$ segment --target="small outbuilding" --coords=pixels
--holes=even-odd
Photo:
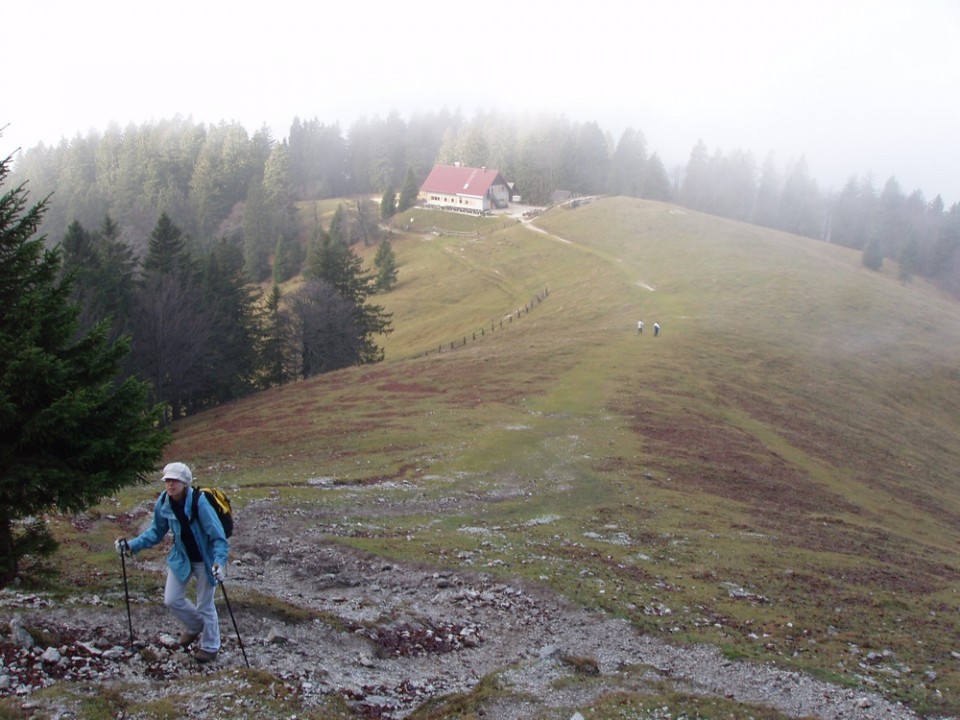
[[[419,200],[424,207],[477,214],[481,215],[494,209],[508,208],[512,190],[511,185],[504,180],[499,171],[483,167],[477,168],[462,166],[458,163],[454,165],[438,165],[434,167],[420,188]]]

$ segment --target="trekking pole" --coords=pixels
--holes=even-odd
[[[127,548],[125,541],[124,542],[120,552],[123,576],[125,598],[128,621],[130,643],[131,647],[134,645],[134,637],[130,605],[127,576],[125,565],[125,556]]]
[[[231,607],[223,581],[221,580],[219,583],[234,628],[237,636],[239,645],[245,661],[247,668],[250,668],[250,664],[246,654],[245,650],[233,612]]]

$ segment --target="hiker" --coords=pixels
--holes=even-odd
[[[223,526],[214,508],[202,493],[196,506],[197,518],[193,518],[193,494],[201,491],[192,488],[192,472],[183,462],[173,462],[164,467],[163,478],[166,489],[155,502],[152,525],[138,536],[128,541],[122,538],[116,540],[117,551],[135,553],[159,544],[168,531],[172,531],[173,543],[167,558],[168,570],[163,602],[187,629],[179,637],[179,644],[185,649],[200,637],[200,648],[193,657],[202,664],[215,660],[221,645],[218,613],[214,601],[217,583],[225,581],[225,570],[229,548]],[[191,576],[196,577],[196,605],[186,597],[187,584]]]
[[[654,335],[656,338],[659,334],[660,330],[660,326],[658,322],[655,322],[653,328],[654,326]]]
[[[638,331],[638,335],[642,335],[643,331],[644,324],[642,320],[641,319],[638,323],[637,329]]]

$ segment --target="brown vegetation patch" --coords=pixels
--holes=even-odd
[[[376,646],[379,657],[416,657],[454,652],[477,644],[481,641],[476,627],[458,623],[446,622],[404,623],[381,627],[367,627],[361,624],[352,622],[345,625],[348,630],[369,640]]]
[[[432,388],[416,383],[405,383],[396,381],[391,382],[379,385],[377,389],[383,392],[398,393],[440,394],[444,394],[447,392],[446,388]]]
[[[606,456],[597,460],[593,466],[597,472],[606,473],[617,473],[623,471],[632,469],[634,464],[621,456]]]
[[[838,586],[829,580],[829,575],[820,573],[793,572],[785,576],[787,581],[785,585],[794,603],[799,598],[817,598],[822,599],[838,592]]]
[[[855,568],[845,568],[841,571],[835,571],[827,573],[848,587],[852,586],[867,587],[873,589],[880,589],[896,593],[905,593],[911,595],[921,595],[933,592],[936,588],[934,584],[917,572],[906,571],[903,567],[898,568],[896,572],[884,567],[863,566]]]
[[[519,399],[542,395],[547,388],[551,387],[554,379],[544,376],[529,376],[525,374],[526,369],[513,366],[497,367],[492,364],[485,364],[482,369],[486,372],[466,375],[460,366],[452,364],[431,374],[437,384],[450,389],[454,397],[453,401],[471,406],[481,403],[507,403]]]
[[[922,474],[918,472],[911,477],[900,477],[893,481],[883,481],[877,476],[872,474],[867,478],[858,478],[858,480],[881,489],[907,503],[916,510],[942,523],[947,527],[956,527],[957,515],[953,508],[940,497],[925,493],[916,484]]]
[[[797,518],[787,529],[779,524],[772,534],[775,543],[818,553],[839,554],[850,557],[850,565],[841,568],[823,569],[823,576],[835,579],[838,584],[833,588],[856,586],[914,595],[922,595],[934,592],[945,584],[960,579],[960,569],[924,558],[901,538],[891,536],[881,529],[860,527],[840,521],[828,522]],[[804,592],[816,591],[817,595],[827,589],[820,583],[815,582],[811,576],[805,574]]]
[[[742,408],[752,417],[774,429],[798,449],[829,464],[856,470],[861,481],[870,486],[889,474],[891,463],[897,459],[885,444],[889,441],[884,428],[860,426],[861,416],[853,405],[842,405],[842,410],[831,413],[831,405],[821,402],[810,408],[787,402],[781,403],[772,401],[770,397],[745,391],[725,388],[728,392],[725,401]],[[898,482],[895,489],[898,493],[906,489]],[[933,502],[930,509],[937,510]]]
[[[801,511],[813,511],[826,507],[839,509],[849,505],[842,498],[822,490],[809,481],[808,477],[764,446],[760,441],[744,432],[724,425],[705,415],[687,415],[679,416],[662,413],[636,412],[631,428],[646,440],[652,454],[659,455],[661,464],[673,467],[677,475],[670,479],[670,487],[681,486],[762,507],[768,512],[774,509],[792,514]]]

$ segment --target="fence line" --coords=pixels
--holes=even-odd
[[[549,294],[548,288],[543,288],[530,302],[503,317],[498,321],[492,321],[489,326],[484,325],[477,331],[473,331],[469,339],[465,334],[460,341],[454,340],[449,343],[439,344],[435,350],[432,349],[416,355],[415,357],[428,356],[433,353],[441,354],[445,352],[451,352],[457,348],[466,346],[469,341],[476,341],[485,337],[487,333],[492,333],[504,329],[504,325],[511,325],[515,316],[518,321],[523,314],[528,314],[535,306],[544,301]]]
[[[479,228],[475,230],[463,231],[444,229],[433,226],[424,231],[436,236],[445,236],[443,235],[459,237],[480,237],[481,233]]]
[[[466,238],[479,238],[491,235],[502,230],[507,225],[501,226],[491,225],[483,227],[478,227],[472,230],[453,230],[436,226],[422,227],[415,228],[408,224],[403,227],[404,232],[414,233],[429,234],[437,237],[448,236]],[[519,223],[521,220],[510,220],[514,223]]]

